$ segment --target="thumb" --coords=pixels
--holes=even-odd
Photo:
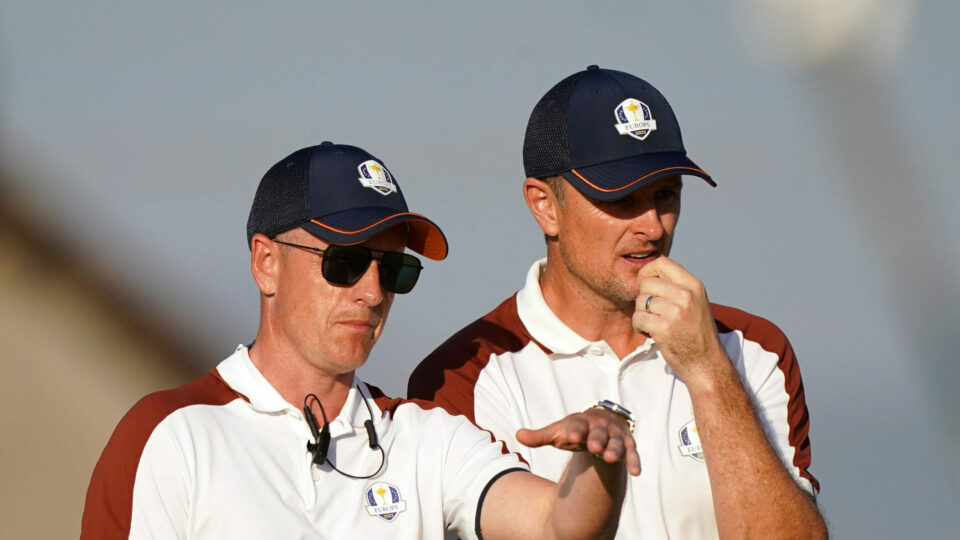
[[[554,434],[556,423],[534,430],[523,428],[518,430],[515,435],[517,441],[525,446],[533,448],[551,444],[555,438]]]

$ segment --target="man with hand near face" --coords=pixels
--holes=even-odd
[[[628,423],[615,403],[598,403],[583,412],[558,417],[539,430],[521,429],[510,437],[532,446],[550,445],[574,455],[555,484],[531,474],[518,456],[461,416],[452,415],[430,403],[389,398],[356,377],[384,327],[395,294],[409,293],[420,275],[421,263],[406,248],[438,261],[447,255],[447,243],[440,229],[426,217],[409,212],[398,184],[382,162],[358,147],[328,143],[296,151],[270,169],[259,184],[247,225],[252,274],[260,292],[261,321],[255,342],[241,347],[204,377],[175,389],[151,394],[135,405],[119,424],[95,468],[87,494],[80,538],[211,538],[442,538],[448,529],[464,538],[591,538],[615,531],[627,474],[639,475],[639,461]]]
[[[531,266],[524,288],[484,317],[461,330],[425,359],[410,378],[409,396],[434,400],[449,411],[464,414],[524,456],[532,471],[547,478],[558,479],[569,457],[550,448],[525,448],[512,435],[516,430],[576,411],[603,396],[612,396],[632,413],[643,474],[630,479],[617,536],[623,538],[819,538],[827,534],[813,498],[819,485],[810,473],[809,421],[798,367],[788,339],[770,322],[736,309],[709,303],[704,286],[696,277],[668,257],[680,211],[681,175],[698,176],[714,186],[713,179],[686,156],[677,121],[667,100],[647,82],[625,73],[592,66],[557,83],[536,105],[528,123],[523,154],[527,177],[522,189],[528,207],[546,237],[547,257]]]

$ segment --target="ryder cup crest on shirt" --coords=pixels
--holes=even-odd
[[[657,129],[657,124],[655,119],[653,119],[649,107],[643,102],[633,98],[628,98],[619,104],[616,108],[614,112],[617,122],[615,126],[620,135],[628,135],[639,140],[645,140],[649,134]]]
[[[365,187],[373,189],[385,196],[397,191],[392,176],[386,167],[374,160],[366,160],[358,166],[358,171],[360,175],[358,179],[361,184]]]
[[[406,501],[402,500],[399,489],[392,485],[382,482],[376,482],[368,487],[364,494],[364,500],[367,512],[371,516],[379,517],[388,522],[394,521],[400,513],[406,510]]]
[[[705,462],[704,458],[702,446],[695,421],[693,420],[684,425],[679,432],[680,443],[679,448],[681,455],[690,457],[699,462]]]

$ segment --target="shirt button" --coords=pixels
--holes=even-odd
[[[589,351],[591,355],[598,356],[602,356],[603,352],[601,348],[597,347],[591,347]]]

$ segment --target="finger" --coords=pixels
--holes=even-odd
[[[590,431],[586,443],[586,449],[593,454],[599,454],[603,452],[607,446],[610,439],[610,435],[606,426],[594,425]]]
[[[641,277],[660,277],[674,283],[688,286],[694,282],[698,282],[697,278],[690,273],[683,267],[679,264],[665,256],[661,256],[652,262],[642,267],[638,274]]]
[[[635,331],[651,336],[659,335],[664,329],[667,322],[661,315],[643,310],[641,305],[641,308],[634,312],[631,319],[632,325]],[[655,308],[658,301],[663,299],[654,299],[651,309]]]
[[[645,312],[651,314],[660,315],[664,312],[673,304],[669,297],[650,294],[640,294],[635,301],[635,312]]]
[[[686,318],[690,309],[696,307],[692,302],[688,294],[684,294],[679,299],[657,296],[642,296],[637,298],[634,314],[643,314],[660,318],[665,323],[681,321]]]
[[[625,461],[628,473],[634,476],[639,476],[641,469],[640,458],[636,447],[636,443],[632,435],[629,435],[625,441],[626,450]]]
[[[636,442],[631,433],[624,431],[622,433],[610,434],[606,447],[601,457],[605,462],[612,463],[619,461],[625,462],[628,473],[634,476],[638,476],[641,472],[640,458],[636,446]]]
[[[571,449],[578,448],[583,444],[588,435],[590,428],[588,421],[580,415],[570,415],[567,419],[565,434],[565,439],[553,442],[557,448]]]
[[[556,438],[557,422],[535,430],[523,428],[518,430],[515,435],[518,442],[526,446],[533,448],[550,444]]]
[[[587,435],[587,424],[579,414],[575,414],[549,425],[535,430],[525,429],[518,430],[515,435],[518,442],[529,447],[538,447],[548,445],[567,450],[578,449]]]
[[[668,298],[672,298],[682,293],[685,289],[681,286],[662,277],[650,277],[646,278],[641,278],[638,284],[638,298],[651,295],[657,297]]]
[[[602,454],[602,459],[608,463],[614,463],[622,460],[625,456],[625,444],[623,438],[619,436],[615,436],[609,438]]]

